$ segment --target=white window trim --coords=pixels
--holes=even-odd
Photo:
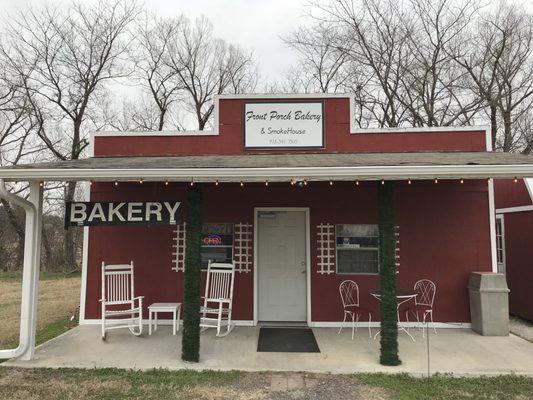
[[[355,223],[351,224],[334,224],[334,235],[335,257],[335,271],[336,275],[344,276],[347,275],[367,275],[374,276],[379,275],[380,271],[380,262],[379,239],[379,228],[378,224],[358,224]],[[374,225],[378,227],[378,245],[376,249],[372,248],[367,250],[376,250],[378,254],[378,259],[377,272],[339,272],[338,258],[337,253],[338,255],[337,242],[337,225]],[[364,250],[366,249],[361,249]]]
[[[503,214],[496,216],[496,225],[500,224],[500,235],[498,235],[496,230],[496,254],[497,265],[500,264],[502,265],[502,269],[501,273],[506,274],[506,257],[505,234],[505,219]],[[501,264],[498,260],[498,253],[501,249],[502,255],[502,261]],[[498,246],[498,236],[501,237],[501,241],[502,245],[500,249]]]

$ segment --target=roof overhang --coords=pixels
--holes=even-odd
[[[192,179],[196,181],[212,181],[216,180],[237,182],[241,180],[252,181],[262,181],[266,179],[273,181],[285,181],[293,179],[319,180],[366,180],[387,179],[391,180],[412,179],[450,179],[461,178],[468,179],[528,177],[533,176],[533,165],[503,165],[447,166],[433,166],[421,165],[416,166],[328,167],[319,168],[315,167],[269,168],[196,168],[162,169],[155,168],[115,169],[24,169],[11,170],[8,174],[0,172],[0,178],[9,181],[57,181],[76,180],[113,181],[117,180],[130,181],[142,179],[148,181],[188,181]]]
[[[370,180],[385,179],[392,180],[415,179],[451,179],[522,178],[533,177],[533,157],[515,154],[481,152],[477,153],[436,153],[316,154],[224,156],[119,157],[98,158],[0,168],[0,178],[9,181],[66,181],[70,180],[113,181],[133,181],[141,179],[148,181],[188,181],[192,179],[199,182],[206,181],[235,182],[242,181],[287,181],[292,179],[313,181],[336,180]]]

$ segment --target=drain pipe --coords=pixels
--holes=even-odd
[[[11,349],[0,350],[0,359],[14,358],[24,355],[23,359],[32,359],[34,350],[36,318],[38,279],[40,259],[41,225],[42,197],[42,190],[38,182],[30,182],[30,194],[29,201],[19,196],[12,194],[7,189],[4,180],[0,178],[0,197],[12,203],[22,207],[25,211],[25,230],[24,253],[20,323],[19,344],[17,348]]]

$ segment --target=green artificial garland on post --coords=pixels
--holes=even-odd
[[[185,267],[184,276],[184,310],[183,325],[182,348],[182,359],[185,361],[199,362],[200,340],[200,289],[201,267],[201,243],[202,221],[202,189],[200,184],[196,185],[187,187],[186,222]]]
[[[398,329],[397,312],[395,247],[396,242],[395,233],[394,196],[394,182],[388,181],[378,185],[378,209],[379,231],[380,239],[379,243],[380,261],[380,281],[381,295],[380,310],[381,314],[380,359],[380,364],[391,366],[399,365],[401,362],[398,356]]]

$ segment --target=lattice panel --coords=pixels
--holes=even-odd
[[[395,238],[396,242],[395,247],[395,261],[396,268],[397,272],[400,266],[400,231],[399,226],[395,226],[394,230],[395,232]]]
[[[185,258],[186,236],[186,223],[184,222],[181,224],[177,224],[175,231],[174,229],[175,238],[173,246],[172,246],[174,250],[172,254],[174,258],[174,266],[171,268],[176,272],[185,270]]]
[[[247,273],[251,271],[253,244],[253,237],[252,224],[242,223],[234,224],[234,253],[235,271]]]
[[[317,256],[318,260],[317,265],[319,274],[331,274],[335,272],[335,226],[332,224],[326,223],[317,224]]]

